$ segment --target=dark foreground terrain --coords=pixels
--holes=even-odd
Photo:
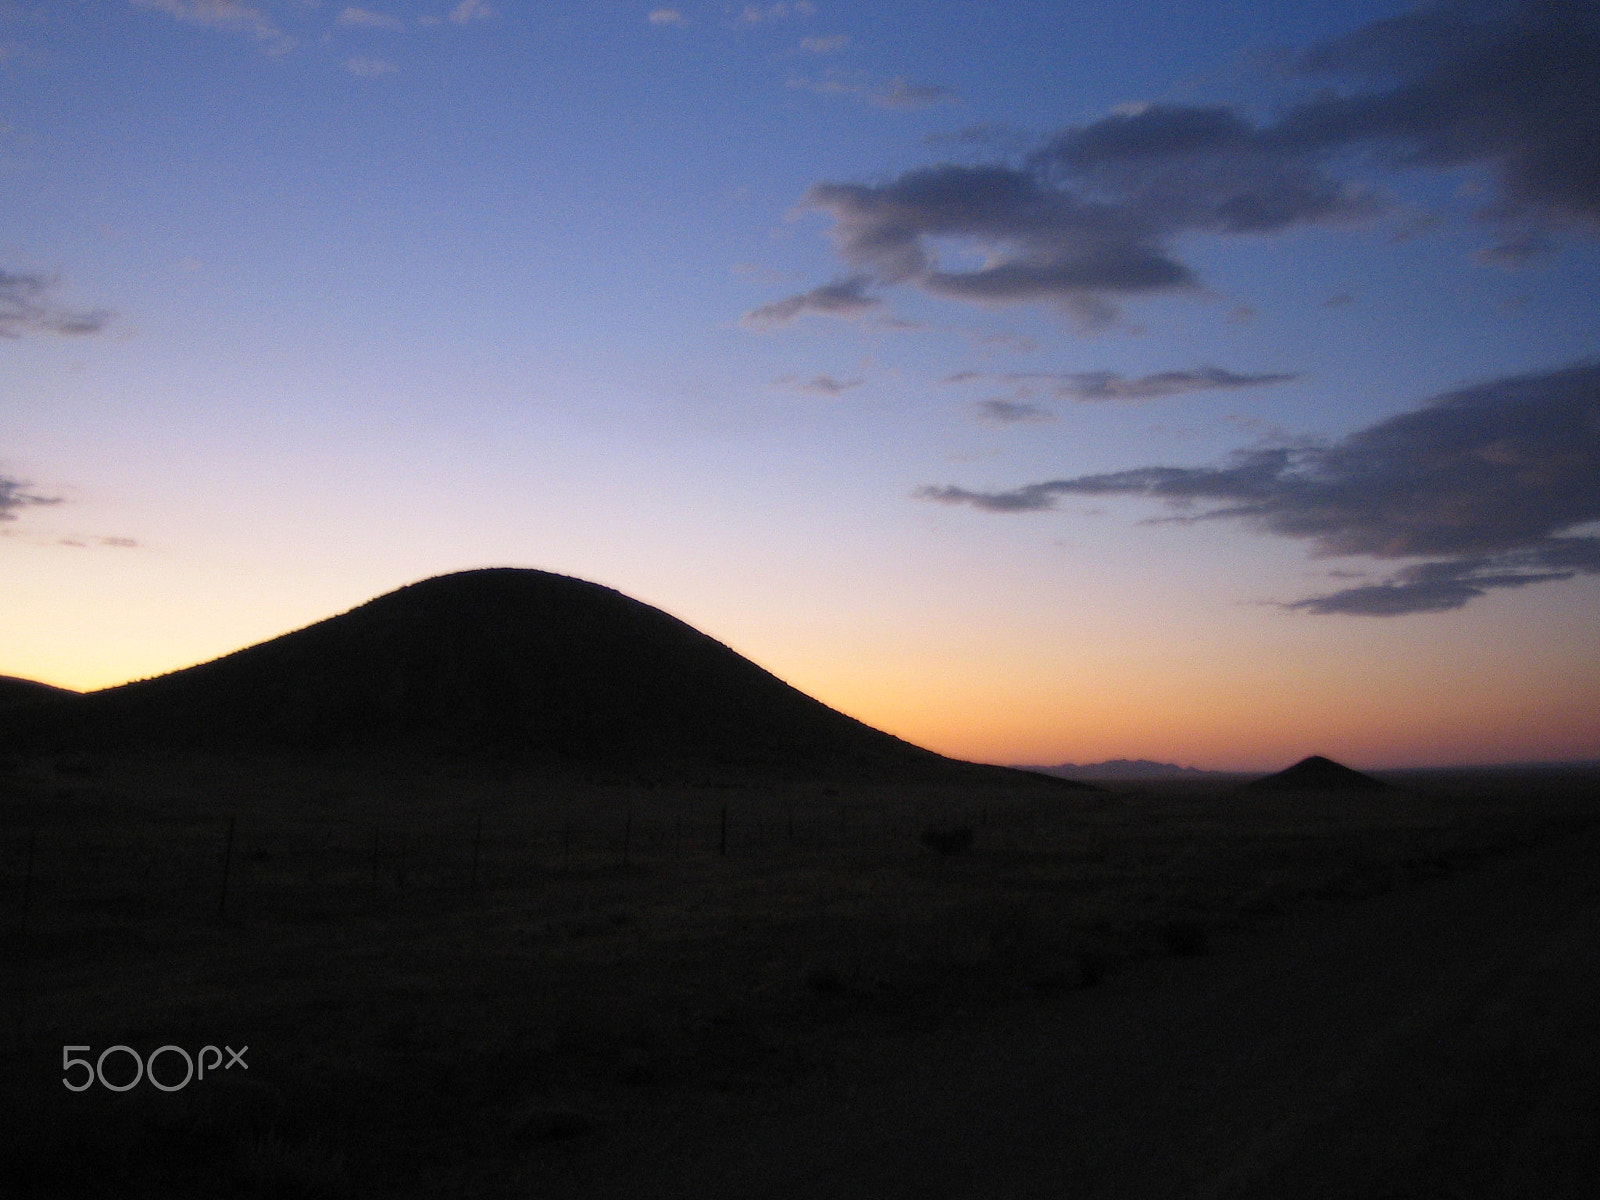
[[[1107,1196],[1590,1196],[1593,1185],[1597,884],[1595,771],[1412,773],[1397,793],[1253,793],[1206,781],[1077,793],[999,784],[660,786],[538,781],[501,769],[301,760],[82,757],[11,761],[0,778],[0,893],[5,1067],[0,1096],[7,1187],[20,1196]],[[117,1050],[82,1093],[63,1086],[63,1052],[93,1061],[114,1044],[146,1057],[161,1047],[249,1047],[242,1065],[164,1092],[133,1076],[132,1054]],[[157,1068],[169,1086],[183,1077],[181,1057],[168,1050]]]

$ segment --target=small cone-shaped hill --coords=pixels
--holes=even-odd
[[[1278,791],[1388,791],[1395,790],[1389,784],[1319,755],[1313,755],[1278,773],[1249,782],[1242,786],[1255,790]]]
[[[502,568],[463,572],[420,581],[306,628],[182,671],[8,714],[0,740],[9,747],[180,748],[209,752],[249,749],[316,752],[372,751],[505,757],[529,763],[628,770],[660,777],[707,770],[777,777],[1034,779],[1021,772],[945,759],[832,710],[674,617],[603,586],[541,571]]]

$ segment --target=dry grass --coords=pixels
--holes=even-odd
[[[1412,884],[1594,817],[1594,776],[1484,774],[1415,779],[1416,795],[1259,797],[1199,784],[1081,796],[947,788],[639,788],[432,769],[84,761],[13,764],[0,783],[0,919],[4,920],[6,1074],[0,1116],[22,1139],[12,1174],[27,1195],[181,1194],[192,1185],[214,1195],[401,1195],[457,1161],[503,1161],[530,1170],[562,1144],[714,1095],[784,1086],[828,1064],[848,1041],[974,1017],[986,1006],[1088,986],[1135,957],[1217,952],[1233,933],[1301,910]],[[249,1045],[249,1066],[173,1092],[70,1093],[60,1085],[62,1045]],[[918,841],[921,831],[971,827],[971,849],[940,855]],[[219,911],[227,820],[238,816],[224,911]]]

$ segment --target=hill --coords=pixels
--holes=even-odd
[[[1391,785],[1319,755],[1312,755],[1278,773],[1251,781],[1241,786],[1255,790],[1278,791],[1365,791],[1369,792],[1394,790]]]
[[[435,577],[391,592],[336,617],[183,671],[10,713],[0,743],[8,748],[168,748],[201,751],[371,752],[491,757],[554,767],[594,767],[662,777],[710,771],[771,777],[964,779],[1045,784],[1043,777],[943,758],[832,710],[672,616],[600,585],[542,571],[496,568]]]
[[[52,699],[71,697],[80,694],[69,690],[31,680],[8,676],[0,676],[0,711]]]

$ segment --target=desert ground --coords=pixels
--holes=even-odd
[[[1239,1196],[1573,1196],[1591,1194],[1594,1108],[1582,1083],[1594,1070],[1600,772],[1591,769],[1390,773],[1391,793],[1249,794],[1222,780],[1074,792],[969,785],[669,784],[532,777],[460,763],[83,756],[10,760],[0,775],[0,914],[3,918],[6,1070],[0,1097],[13,1187],[23,1196]],[[63,1086],[63,1046],[114,1047],[248,1047],[247,1063],[166,1092],[132,1078],[131,1055],[118,1051],[83,1092]],[[923,833],[964,829],[972,844],[935,850]]]

